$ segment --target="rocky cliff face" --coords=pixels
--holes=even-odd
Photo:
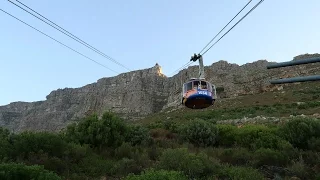
[[[169,78],[162,74],[160,65],[156,64],[153,68],[124,73],[114,77],[103,78],[94,83],[85,86],[80,88],[71,88],[59,89],[51,92],[46,98],[48,100],[30,103],[24,102],[15,102],[5,106],[0,106],[0,125],[9,129],[14,132],[26,130],[44,131],[57,131],[65,127],[67,124],[93,112],[101,113],[107,110],[112,110],[128,120],[133,120],[152,113],[158,112],[166,108],[179,106],[181,99],[182,84],[190,78],[198,76],[198,66],[192,66]],[[236,64],[231,64],[226,61],[221,60],[205,68],[206,75],[206,79],[215,84],[220,98],[231,97],[248,94],[259,93],[265,91],[271,91],[282,85],[273,86],[268,83],[270,79],[286,78],[288,77],[320,74],[320,68],[319,64],[311,64],[268,70],[265,68],[270,62],[264,60],[260,60],[240,66]],[[295,57],[294,60],[311,57],[320,56],[320,54],[307,54]]]

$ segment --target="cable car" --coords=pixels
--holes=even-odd
[[[182,95],[182,104],[187,107],[189,108],[196,109],[201,109],[206,108],[213,105],[216,99],[216,90],[215,85],[214,85],[204,79],[204,69],[202,56],[200,54],[198,55],[194,54],[194,56],[192,56],[190,61],[194,61],[199,60],[199,78],[192,78],[187,82],[183,84]]]

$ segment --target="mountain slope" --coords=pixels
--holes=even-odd
[[[53,91],[47,96],[47,100],[29,103],[25,102],[15,102],[5,106],[0,106],[0,125],[5,127],[12,131],[17,132],[25,130],[44,131],[57,131],[67,126],[67,124],[93,112],[100,114],[106,110],[110,110],[129,120],[135,120],[168,108],[174,108],[180,105],[181,96],[181,89],[182,83],[192,77],[197,77],[198,71],[198,66],[193,66],[181,71],[174,76],[169,78],[162,74],[160,65],[156,64],[153,68],[146,69],[124,73],[114,77],[103,78],[94,83],[78,88],[70,88],[60,89]],[[312,64],[268,70],[266,68],[267,64],[273,63],[265,60],[260,60],[240,66],[236,64],[231,64],[222,60],[205,67],[206,75],[206,79],[215,84],[217,88],[220,100],[228,99],[231,103],[235,101],[233,99],[244,95],[257,94],[271,91],[293,85],[269,85],[268,80],[296,76],[320,74],[320,66],[317,64]],[[295,59],[299,59],[307,57],[319,56],[319,54],[297,56]]]

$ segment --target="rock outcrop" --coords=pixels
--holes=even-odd
[[[182,84],[190,78],[198,76],[198,66],[192,66],[169,78],[162,74],[160,66],[157,64],[152,68],[123,73],[115,77],[103,78],[94,83],[78,88],[70,88],[60,89],[53,91],[47,96],[45,101],[41,101],[29,103],[25,102],[15,102],[5,106],[0,106],[0,126],[5,127],[14,132],[26,130],[43,131],[57,131],[63,128],[68,124],[84,116],[95,112],[99,114],[107,110],[114,111],[124,118],[130,120],[140,118],[148,114],[155,113],[167,108],[179,106],[181,99]],[[317,64],[311,64],[267,70],[266,66],[271,63],[266,60],[260,60],[240,66],[236,64],[231,64],[226,61],[222,60],[205,67],[206,79],[216,85],[219,97],[233,97],[241,95],[257,93],[274,90],[284,85],[270,85],[268,80],[273,79],[320,74],[320,66]],[[295,59],[299,58],[320,56],[320,54],[311,55],[306,55],[295,56]]]

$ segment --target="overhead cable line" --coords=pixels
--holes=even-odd
[[[24,8],[15,3],[10,0],[7,0],[10,2],[21,9],[35,17],[40,20],[52,27],[66,35],[75,40],[81,44],[92,50],[105,58],[112,61],[113,62],[126,69],[130,71],[132,70],[128,68],[112,58],[95,48],[79,38],[63,28],[50,20],[34,10],[29,7],[18,0],[15,0],[24,6],[38,15],[45,19],[45,20],[42,19]],[[52,24],[49,23],[45,21],[46,20],[52,23]],[[54,24],[55,26],[51,25]],[[55,27],[56,26],[58,27]],[[58,29],[59,28],[61,29]]]
[[[252,1],[253,0],[251,0],[236,14],[221,30],[219,30],[221,31],[217,33],[214,37],[214,39],[213,37],[209,43],[207,43],[207,45],[198,53],[201,54],[204,49],[219,35],[233,20],[248,6]]]
[[[172,74],[181,70],[193,63],[194,62],[190,61],[184,65],[169,75],[173,75]]]
[[[33,29],[44,35],[60,44],[75,52],[88,59],[96,63],[101,66],[114,72],[118,74],[119,74],[119,73],[98,62],[87,56],[72,48],[66,45],[52,37],[39,30],[25,22],[14,16],[7,12],[2,9],[0,9],[0,11],[1,11],[12,17],[17,20]]]
[[[201,54],[204,49],[220,34],[235,18],[252,2],[252,0],[251,0],[235,15],[219,32],[211,39],[211,41],[198,53]],[[187,64],[181,67],[172,73],[172,74],[182,69],[183,69],[190,64],[192,63],[187,63]]]
[[[216,44],[227,34],[239,23],[248,15],[258,6],[265,0],[261,0],[252,8],[251,9],[248,13],[247,13],[234,25],[221,37],[213,44],[203,53],[201,54],[204,55],[206,53]]]

